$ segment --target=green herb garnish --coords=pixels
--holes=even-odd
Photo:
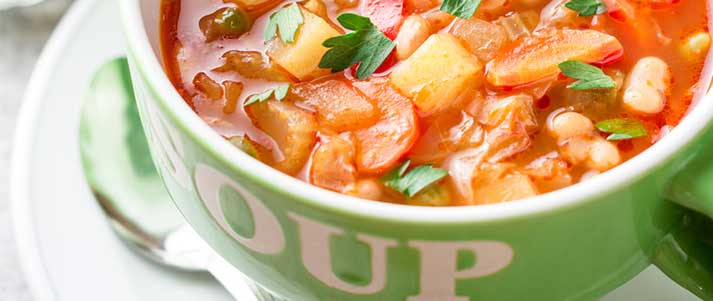
[[[293,3],[293,4],[282,8],[270,15],[269,20],[264,32],[264,40],[268,41],[274,38],[277,34],[278,28],[281,40],[285,43],[290,43],[294,42],[296,33],[300,25],[304,24],[304,19],[297,3]]]
[[[407,173],[405,172],[411,164],[411,160],[407,160],[392,170],[382,178],[382,182],[388,187],[403,194],[408,197],[412,197],[427,187],[435,183],[445,177],[449,173],[446,171],[438,168],[434,168],[431,164],[418,166]]]
[[[573,90],[607,89],[615,88],[616,84],[612,78],[604,73],[602,70],[596,67],[580,61],[567,61],[559,64],[559,69],[568,77],[579,80],[567,86],[567,87]]]
[[[481,0],[444,0],[440,8],[441,11],[445,12],[457,17],[465,19],[470,19],[475,13],[481,4]]]
[[[613,141],[630,139],[647,136],[647,132],[645,127],[639,120],[623,118],[619,118],[617,119],[611,119],[598,122],[595,126],[596,128],[605,133],[610,133],[606,140]]]
[[[249,98],[244,102],[244,107],[258,102],[263,102],[269,99],[274,93],[274,98],[279,101],[285,98],[290,87],[290,84],[278,87],[266,90],[258,94],[254,95]]]
[[[323,46],[330,48],[324,55],[319,64],[319,68],[329,68],[334,72],[338,72],[344,70],[357,63],[360,63],[356,73],[357,79],[365,79],[374,73],[389,55],[395,47],[395,43],[384,35],[380,30],[376,28],[369,18],[350,13],[345,13],[337,17],[338,22],[347,29],[355,31],[347,34],[327,39],[323,42]]]
[[[564,5],[568,8],[578,12],[580,16],[592,16],[606,12],[606,5],[600,0],[572,0]]]

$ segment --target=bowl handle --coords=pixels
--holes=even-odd
[[[654,264],[673,280],[703,300],[713,301],[713,163],[713,137],[713,132],[709,129],[705,137],[701,137],[695,156],[690,157],[686,160],[684,168],[672,178],[666,194],[671,201],[687,208],[684,212],[681,222],[662,240],[652,258]]]

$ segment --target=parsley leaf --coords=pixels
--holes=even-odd
[[[598,122],[595,126],[596,128],[605,133],[612,133],[607,138],[607,140],[612,141],[630,139],[647,136],[647,132],[645,127],[639,120],[633,119],[620,118],[618,119],[611,119]]]
[[[268,89],[258,94],[254,95],[249,98],[244,102],[243,106],[247,106],[259,102],[263,102],[269,99],[274,94],[275,99],[279,101],[285,98],[290,87],[289,83],[288,85],[285,85],[270,89]]]
[[[345,13],[336,18],[342,26],[354,32],[339,36],[330,38],[323,42],[323,46],[330,48],[324,55],[319,64],[319,68],[328,68],[335,72],[344,70],[357,63],[360,63],[356,73],[357,79],[365,79],[375,72],[375,71],[384,61],[389,56],[396,44],[376,28],[369,18],[350,13]]]
[[[444,0],[440,8],[440,10],[450,14],[457,17],[465,19],[470,19],[475,13],[481,4],[481,0]]]
[[[412,197],[424,189],[445,177],[448,173],[447,171],[437,168],[433,168],[432,164],[417,166],[407,173],[405,172],[411,164],[411,160],[406,160],[406,161],[392,170],[382,178],[382,182],[387,186],[403,194],[408,197]]]
[[[567,87],[573,90],[607,89],[616,88],[616,84],[612,78],[607,75],[600,69],[596,67],[580,61],[567,61],[559,64],[559,69],[568,77],[579,80]]]
[[[295,39],[296,32],[300,25],[304,23],[304,19],[297,3],[293,3],[292,5],[284,7],[270,15],[269,20],[264,32],[264,40],[269,41],[277,35],[277,31],[279,30],[281,40],[285,43],[292,43]]]
[[[572,0],[565,4],[565,7],[578,12],[580,16],[593,16],[599,14],[605,13],[607,6],[600,0]]]

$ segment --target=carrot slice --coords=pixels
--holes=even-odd
[[[388,84],[388,78],[374,78],[368,81],[355,82],[354,86],[361,90],[368,97],[376,100],[381,114],[378,122],[370,127],[355,132],[357,151],[356,161],[358,170],[365,173],[380,173],[391,169],[413,146],[418,136],[417,116],[413,105],[409,99],[399,93]]]
[[[560,71],[557,65],[568,60],[577,60],[589,63],[602,65],[610,63],[619,59],[623,56],[623,46],[615,37],[595,30],[576,30],[564,29],[552,31],[548,34],[528,37],[500,52],[489,65],[487,79],[490,84],[500,87],[519,87],[534,83],[538,81],[556,77]]]

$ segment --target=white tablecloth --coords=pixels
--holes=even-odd
[[[32,299],[19,266],[17,252],[15,246],[9,199],[9,161],[16,118],[28,80],[38,55],[52,30],[68,4],[70,0],[46,0],[46,3],[31,7],[11,9],[6,11],[0,11],[0,301],[28,301]]]

